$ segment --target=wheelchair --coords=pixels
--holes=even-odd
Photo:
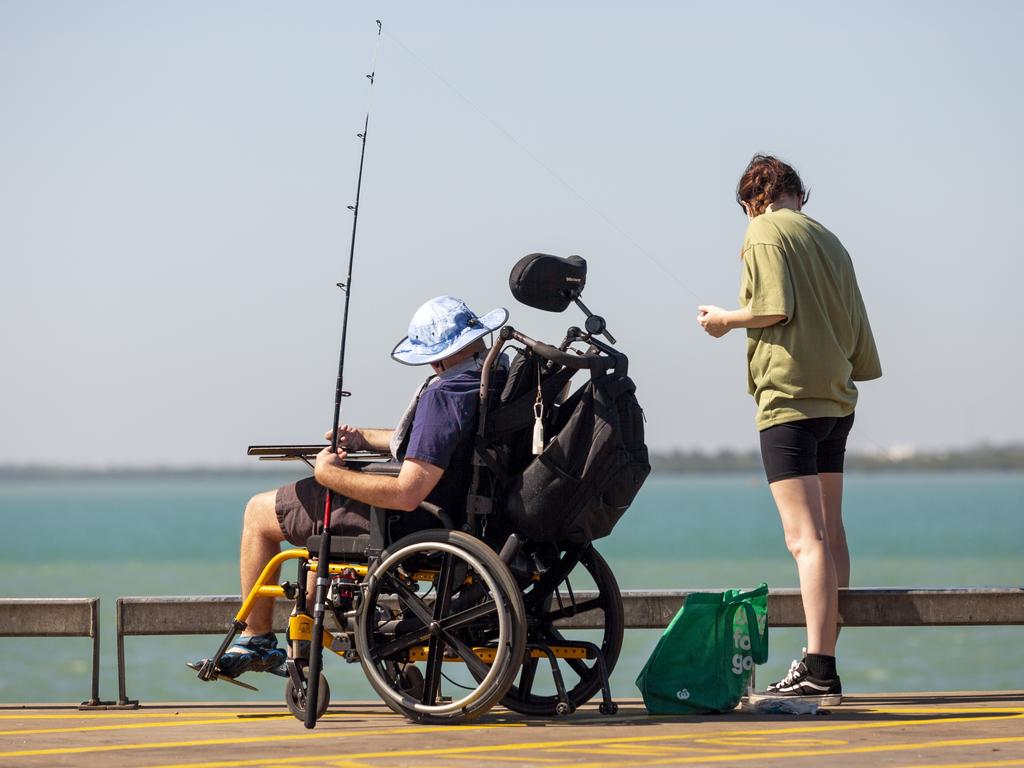
[[[471,478],[463,510],[445,510],[425,502],[420,507],[431,513],[438,525],[397,537],[391,534],[398,514],[371,507],[369,535],[330,537],[329,583],[321,648],[361,666],[371,686],[390,709],[417,723],[455,724],[475,719],[499,703],[516,712],[539,717],[568,715],[601,692],[600,713],[610,715],[618,711],[607,682],[620,654],[625,623],[621,595],[613,572],[588,535],[519,525],[523,512],[530,513],[531,495],[516,483],[525,467],[535,461],[537,429],[557,436],[580,399],[581,389],[570,395],[572,376],[583,370],[605,382],[627,382],[627,361],[600,317],[591,313],[580,300],[587,266],[583,260],[533,254],[518,263],[510,282],[517,299],[537,308],[560,311],[573,301],[587,313],[586,328],[570,327],[559,346],[543,344],[507,325],[499,330],[483,364],[480,405]],[[307,605],[307,578],[317,569],[322,537],[314,535],[304,547],[285,550],[272,559],[243,603],[216,654],[199,671],[200,680],[218,680],[216,663],[242,629],[256,599],[284,597],[294,602],[287,630],[288,653],[285,701],[293,716],[308,723],[308,709],[313,706],[318,720],[331,701],[327,679],[320,673],[316,686],[309,686],[310,650],[314,621]],[[262,459],[310,461],[323,446],[250,446],[249,453]],[[399,466],[375,455],[352,453],[347,462],[365,472],[397,474]],[[502,386],[496,373],[505,347],[516,349]],[[293,559],[297,566],[295,581],[278,583],[280,568]],[[646,446],[634,447],[640,469],[636,491],[645,478]],[[575,636],[565,623],[593,627]],[[519,513],[513,515],[510,499],[519,491]],[[615,515],[623,513],[632,497],[617,505]],[[307,694],[315,687],[315,703]]]

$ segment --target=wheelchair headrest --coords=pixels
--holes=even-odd
[[[525,256],[517,262],[510,273],[509,284],[513,296],[520,302],[528,306],[546,311],[557,312],[564,311],[572,301],[579,297],[585,285],[587,266],[583,258],[575,255],[563,258],[545,254],[536,253]]]

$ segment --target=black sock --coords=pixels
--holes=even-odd
[[[808,670],[813,677],[823,680],[829,680],[837,677],[836,660],[834,656],[807,653],[803,660]]]

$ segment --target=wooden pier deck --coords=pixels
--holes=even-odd
[[[621,701],[618,715],[605,718],[591,705],[564,719],[531,719],[497,708],[473,725],[423,726],[409,723],[377,702],[336,702],[315,730],[308,731],[280,704],[145,704],[138,710],[79,711],[76,705],[0,705],[0,766],[22,768],[85,766],[163,768],[344,768],[406,766],[425,768],[447,766],[612,768],[619,766],[726,765],[787,766],[941,766],[948,768],[1024,766],[1024,691],[965,693],[911,693],[851,696],[840,706],[814,716],[766,715],[738,711],[729,715],[692,717],[649,717],[638,700]]]

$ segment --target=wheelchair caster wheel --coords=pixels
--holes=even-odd
[[[555,705],[555,716],[566,716],[572,714],[574,709],[569,702],[561,701]]]
[[[305,722],[307,704],[305,692],[297,690],[293,681],[289,679],[285,688],[285,699],[287,707],[296,719]],[[330,698],[330,691],[326,677],[321,673],[319,679],[316,719],[319,720],[327,710]]]
[[[618,709],[617,703],[613,702],[602,702],[599,706],[599,712],[603,715],[613,715],[617,713]]]

